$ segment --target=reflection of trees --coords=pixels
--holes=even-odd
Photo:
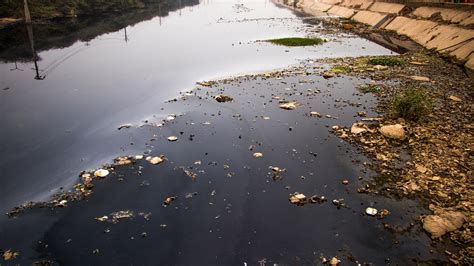
[[[164,17],[169,15],[169,12],[175,11],[186,6],[191,6],[199,4],[199,0],[185,0],[177,1],[171,0],[165,1],[161,0],[161,3],[149,4],[146,8],[135,10],[130,12],[105,16],[92,16],[69,19],[59,19],[46,24],[40,24],[34,25],[34,41],[36,52],[40,52],[45,50],[68,47],[78,41],[82,41],[86,42],[91,40],[102,34],[118,31],[128,26],[136,24],[143,21],[151,19],[157,16]],[[0,30],[0,61],[9,62],[29,62],[39,58],[36,56],[32,56],[31,44],[28,37],[29,36],[27,26],[19,25]]]

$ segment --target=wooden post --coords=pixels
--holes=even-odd
[[[31,24],[31,18],[27,0],[24,0],[24,7],[25,23],[27,24]]]

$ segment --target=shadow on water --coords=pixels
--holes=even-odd
[[[155,17],[166,17],[171,12],[180,10],[185,7],[198,5],[200,0],[181,0],[177,1],[164,1],[148,4],[145,8],[131,11],[132,12],[95,16],[88,16],[73,18],[62,18],[34,25],[31,27],[20,25],[9,27],[0,31],[0,61],[7,62],[29,62],[33,61],[36,63],[42,59],[36,54],[48,50],[69,47],[78,41],[87,42],[101,35],[118,31],[124,29],[124,40],[127,41],[127,37],[126,28]],[[37,73],[36,78],[40,77]],[[32,31],[34,28],[34,36]]]

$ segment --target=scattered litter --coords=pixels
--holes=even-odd
[[[297,205],[302,204],[302,202],[306,201],[306,196],[303,194],[296,192],[294,194],[290,195],[290,197],[289,199],[292,204],[296,204]]]
[[[137,216],[140,216],[144,218],[145,220],[149,220],[152,214],[151,212],[146,213],[142,212],[141,212],[137,214],[139,215]]]
[[[347,206],[344,201],[344,199],[340,198],[342,199],[336,199],[332,200],[332,202],[339,210],[342,207],[347,207]]]
[[[257,152],[253,154],[253,157],[258,158],[263,157],[263,153]]]
[[[154,157],[148,156],[146,159],[148,162],[154,165],[156,165],[162,163],[166,158],[162,155]]]
[[[197,178],[197,174],[191,171],[184,168],[182,168],[183,172],[188,176],[191,177],[192,181],[195,181]]]
[[[198,192],[194,192],[190,193],[186,193],[185,198],[188,199],[198,195]]]
[[[15,252],[9,249],[7,250],[3,253],[3,258],[6,262],[7,261],[14,259],[18,257],[20,253],[19,252]]]
[[[109,173],[109,171],[104,169],[98,169],[98,170],[94,172],[94,176],[99,177],[106,177]]]
[[[54,206],[59,207],[67,207],[67,205],[68,201],[66,200],[62,200]]]
[[[312,111],[311,113],[310,111],[310,116],[315,117],[321,118],[323,116],[318,112]]]
[[[132,124],[123,124],[119,126],[118,129],[118,130],[131,128],[132,126]]]
[[[299,104],[295,101],[293,101],[291,102],[282,103],[278,106],[281,108],[287,110],[292,110],[296,109]]]
[[[163,202],[163,206],[165,207],[171,204],[176,198],[175,196],[169,196],[171,197],[167,197]]]
[[[219,95],[215,97],[215,99],[216,101],[221,103],[222,102],[228,102],[233,101],[233,98],[229,96],[223,95]]]
[[[131,164],[132,162],[129,157],[125,156],[121,156],[119,157],[118,157],[114,159],[115,165],[124,165]]]
[[[106,222],[113,223],[115,224],[119,222],[119,220],[128,218],[132,218],[134,217],[134,213],[133,212],[129,210],[124,210],[126,211],[120,211],[111,213],[109,218],[109,216],[96,217],[95,219],[101,222]]]
[[[179,139],[175,136],[170,136],[166,139],[169,139],[167,140],[173,142],[178,140]]]
[[[289,201],[293,204],[300,206],[302,206],[309,203],[314,204],[321,204],[327,201],[327,200],[324,196],[320,196],[314,195],[308,198],[303,194],[296,192],[292,194],[290,194],[290,196]]]
[[[197,84],[201,86],[210,87],[216,84],[216,82],[214,81],[200,81],[202,82],[197,82]]]
[[[334,266],[338,265],[340,263],[340,259],[339,261],[336,257],[334,257],[329,261],[329,265]]]
[[[368,215],[373,216],[377,215],[378,211],[377,209],[371,207],[367,207],[369,208],[366,208],[365,213]]]

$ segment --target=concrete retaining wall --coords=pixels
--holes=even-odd
[[[385,13],[395,14],[399,14],[405,7],[405,5],[401,4],[390,3],[378,2],[374,2],[369,8],[370,11]]]
[[[419,20],[407,18],[402,16],[398,16],[384,28],[388,30],[392,30],[400,34],[405,35],[409,37],[419,44],[424,45],[434,36],[430,32],[439,25],[435,22],[424,20]]]
[[[332,8],[328,10],[328,13],[332,15],[335,15],[346,18],[350,18],[357,12],[353,9],[352,9],[340,6],[333,6]]]
[[[364,0],[305,0],[299,2],[299,6],[306,12],[313,15],[319,15],[324,12],[346,18],[350,18],[358,22],[394,31],[401,35],[405,35],[426,48],[435,50],[441,53],[451,55],[461,61],[466,61],[465,66],[474,71],[474,30],[461,27],[467,25],[474,25],[474,13],[464,10],[433,7],[419,7],[407,17],[398,15],[406,10],[405,5],[392,3],[379,2],[375,2]],[[435,21],[429,20],[434,14],[439,14],[443,21],[451,23],[451,25],[447,25]]]
[[[386,14],[382,14],[377,12],[367,11],[360,11],[351,18],[355,20],[355,21],[373,26],[377,25],[380,22],[387,16]]]

